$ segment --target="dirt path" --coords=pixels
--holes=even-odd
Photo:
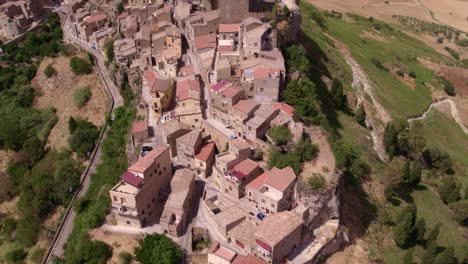
[[[370,133],[373,141],[373,147],[382,161],[388,160],[382,140],[383,136],[384,128],[383,124],[386,124],[391,121],[391,117],[375,97],[372,91],[371,81],[367,77],[367,76],[358,63],[353,59],[348,47],[335,39],[336,46],[342,53],[348,65],[351,67],[353,79],[352,86],[356,90],[357,104],[363,103],[366,113],[366,123],[367,127],[371,127]],[[371,98],[371,102],[369,103],[365,100],[366,94]],[[375,118],[373,114],[375,110],[376,116]]]
[[[426,111],[421,115],[417,117],[408,119],[408,121],[410,124],[414,121],[421,120],[425,119],[427,115],[433,108],[437,109],[437,107],[442,105],[443,104],[448,103],[450,107],[450,113],[453,118],[463,131],[464,133],[468,135],[468,128],[464,126],[464,125],[459,116],[457,108],[455,103],[452,99],[448,98],[445,98],[440,101],[432,103]]]

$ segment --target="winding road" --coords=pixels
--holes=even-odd
[[[97,164],[101,161],[101,144],[105,138],[109,127],[106,123],[94,150],[90,157],[90,162],[82,176],[80,186],[69,205],[59,226],[52,242],[43,260],[43,264],[49,263],[53,263],[54,256],[63,257],[64,247],[73,229],[73,225],[76,217],[76,213],[73,209],[72,205],[75,199],[82,197],[85,195],[90,185],[91,175],[95,172]],[[89,44],[73,36],[69,28],[70,21],[68,15],[62,27],[64,34],[64,40],[79,46],[93,54],[95,58],[95,64],[99,74],[102,83],[108,92],[111,98],[111,106],[109,112],[109,116],[113,117],[114,110],[123,105],[123,100],[119,90],[113,82],[105,65],[105,59],[103,55],[97,51],[91,48]],[[62,14],[64,12],[58,12]]]

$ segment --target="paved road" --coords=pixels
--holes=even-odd
[[[97,64],[96,65],[103,84],[107,89],[112,98],[111,114],[113,115],[115,108],[123,105],[123,99],[120,94],[119,90],[115,85],[111,79],[108,71],[104,63],[104,57],[98,52],[90,47],[89,44],[82,41],[74,37],[68,28],[69,20],[67,17],[63,26],[64,35],[64,39],[73,42],[91,53],[95,56]],[[73,229],[74,221],[76,217],[76,213],[73,209],[69,209],[68,214],[65,215],[61,227],[58,231],[56,239],[51,246],[51,249],[46,256],[43,263],[52,263],[53,256],[63,257],[64,247]],[[106,137],[106,133],[109,127],[106,125],[102,136],[96,146],[96,148],[91,156],[91,160],[90,164],[82,177],[82,182],[79,190],[75,197],[76,198],[84,197],[90,185],[90,179],[101,159],[101,143]]]

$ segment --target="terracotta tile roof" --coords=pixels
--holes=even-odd
[[[219,244],[221,244],[217,241],[214,241],[208,250],[207,254],[208,252],[208,254],[213,253],[219,248]]]
[[[221,92],[221,94],[229,98],[232,98],[243,91],[241,89],[239,86],[230,86]]]
[[[219,24],[219,32],[222,33],[228,33],[239,32],[240,30],[240,24],[238,23],[234,23],[236,24]]]
[[[275,167],[272,168],[269,175],[264,184],[276,189],[282,192],[293,182],[295,181],[297,177],[296,176],[292,168],[288,166],[282,169],[279,169]]]
[[[274,102],[272,105],[274,108],[279,109],[283,111],[289,115],[290,117],[294,117],[295,113],[295,111],[293,107],[285,103],[279,102]]]
[[[244,256],[238,255],[234,260],[232,263],[233,264],[267,264],[267,262],[261,259],[251,255]]]
[[[154,85],[157,79],[156,72],[152,70],[148,70],[144,71],[144,76],[147,81],[150,88],[151,90]]]
[[[245,187],[247,188],[251,188],[257,190],[258,190],[262,187],[266,180],[269,176],[270,173],[267,171],[265,171],[265,172],[251,182]]]
[[[235,256],[237,255],[236,252],[222,246],[218,246],[220,247],[212,254],[218,255],[217,256],[222,258],[230,262],[234,260]]]
[[[224,87],[225,86],[229,84],[230,84],[230,82],[225,80],[223,80],[219,82],[211,87],[211,88],[213,91],[217,91]]]
[[[202,134],[201,130],[197,129],[199,130],[194,130],[176,139],[176,144],[182,143],[182,144],[190,146],[194,146],[197,144],[197,140]]]
[[[189,79],[185,79],[177,82],[177,86],[176,95],[178,101],[183,101],[189,99],[201,100],[200,99],[200,85],[198,81],[197,80]]]
[[[271,68],[257,68],[259,69],[255,69],[254,76],[255,79],[259,79],[270,78],[270,76],[275,76],[275,74],[279,74],[280,70]]]
[[[155,92],[157,91],[165,93],[170,89],[171,85],[171,81],[168,79],[163,79],[159,78],[157,79],[156,79],[155,83],[151,90],[151,92]]]
[[[165,145],[157,145],[156,147],[142,158],[139,160],[127,169],[132,172],[144,173],[156,160],[159,156],[167,150],[169,149],[169,147]]]
[[[132,125],[132,134],[140,133],[141,132],[148,130],[147,121],[143,120],[145,121],[134,122]]]
[[[84,19],[86,23],[93,23],[98,21],[107,19],[107,16],[103,14],[94,14],[96,15],[92,15],[85,18]]]
[[[178,70],[179,76],[186,76],[190,75],[195,74],[194,68],[193,65],[187,65],[182,67]]]
[[[125,171],[120,177],[120,179],[135,187],[139,187],[143,180],[141,177],[137,176],[132,173],[128,171]]]
[[[257,106],[257,102],[253,100],[240,100],[238,103],[233,106],[233,108],[243,113],[248,114],[254,110]]]
[[[260,166],[259,165],[259,164],[255,162],[250,159],[245,159],[236,165],[232,167],[229,171],[229,173],[237,178],[237,179],[242,180]]]
[[[195,38],[195,48],[197,49],[212,48],[216,48],[216,34],[211,34],[203,36],[202,36]]]
[[[234,48],[232,46],[228,45],[222,45],[221,47],[221,44],[218,48],[219,51],[223,52],[234,51]]]
[[[215,144],[213,143],[209,143],[202,146],[201,147],[198,152],[195,156],[196,159],[206,162],[212,153],[214,153],[214,148]]]

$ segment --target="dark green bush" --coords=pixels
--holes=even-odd
[[[72,57],[70,60],[70,67],[75,75],[83,75],[92,73],[93,69],[93,66],[86,60],[79,57]]]

